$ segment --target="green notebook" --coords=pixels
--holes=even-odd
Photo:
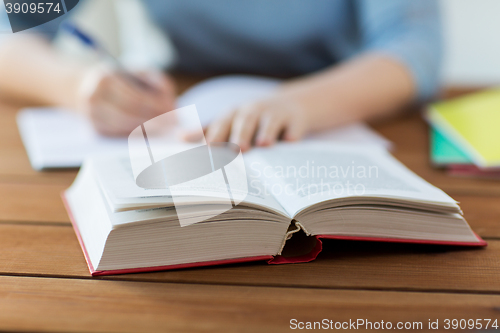
[[[445,166],[451,164],[471,164],[472,160],[468,158],[466,154],[461,151],[459,147],[449,140],[436,129],[431,126],[430,135],[430,150],[431,160],[433,164],[440,166]]]

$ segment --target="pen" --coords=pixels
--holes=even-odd
[[[68,22],[64,22],[60,25],[62,29],[71,35],[77,38],[82,44],[91,49],[92,49],[102,56],[111,59],[118,69],[121,75],[125,77],[130,81],[139,87],[144,89],[153,90],[157,90],[146,82],[129,73],[126,68],[122,65],[120,61],[113,56],[108,50],[101,45],[93,38],[87,33],[75,25]]]

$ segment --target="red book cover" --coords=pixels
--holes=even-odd
[[[493,179],[500,179],[500,169],[498,168],[482,169],[474,165],[461,165],[453,164],[448,166],[448,173],[453,176],[470,177],[478,178]]]

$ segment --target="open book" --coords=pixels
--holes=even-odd
[[[288,144],[283,143],[270,148],[258,148],[244,154],[249,192],[243,201],[228,211],[199,223],[181,227],[168,189],[143,189],[135,184],[128,155],[94,156],[86,160],[74,184],[64,193],[63,197],[92,274],[97,275],[158,270],[258,260],[266,260],[271,263],[303,262],[313,260],[321,250],[321,238],[485,246],[485,242],[476,236],[464,219],[457,203],[442,191],[426,182],[407,169],[382,148],[312,143]],[[209,215],[220,203],[214,189],[206,188],[207,198],[183,208],[195,217]],[[201,195],[199,187],[195,195]]]

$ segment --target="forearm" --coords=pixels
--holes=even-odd
[[[74,107],[76,102],[76,96],[81,76],[84,70],[81,65],[70,61],[56,52],[47,41],[39,37],[31,36],[24,36],[9,41],[0,47],[0,91],[2,95],[42,105],[55,105],[69,107]]]
[[[416,88],[410,73],[401,63],[386,56],[375,54],[367,54],[316,74],[292,81],[284,85],[282,89],[283,96],[287,96],[301,108],[303,108],[307,115],[308,127],[310,131],[326,129],[356,121],[376,118],[396,112],[413,100],[416,93]]]

